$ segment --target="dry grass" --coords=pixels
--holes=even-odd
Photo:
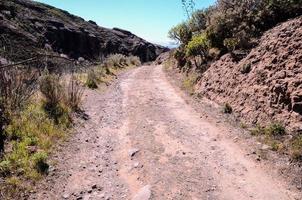
[[[0,75],[0,90],[1,94],[0,103],[0,124],[2,129],[0,131],[0,143],[5,151],[0,161],[0,176],[5,180],[5,184],[0,183],[0,198],[18,199],[17,195],[26,189],[26,182],[30,181],[33,182],[40,179],[48,171],[48,163],[47,158],[53,147],[58,141],[64,139],[69,132],[72,123],[70,115],[72,111],[79,109],[83,92],[83,88],[78,80],[73,76],[65,83],[61,82],[62,78],[55,74],[44,73],[41,77],[39,72],[34,69],[29,70],[17,68],[3,71]],[[4,148],[4,138],[6,143],[6,148]]]
[[[64,100],[65,100],[65,104],[69,107],[74,111],[76,111],[80,109],[80,107],[84,90],[81,84],[80,79],[79,81],[75,75],[72,75],[70,78],[69,82],[66,89],[66,92]]]
[[[190,95],[196,94],[195,93],[195,87],[194,89],[196,82],[197,84],[198,76],[196,73],[189,73],[188,75],[184,77],[182,84],[182,89],[186,90]]]
[[[7,70],[0,69],[0,103],[3,108],[8,112],[14,112],[20,110],[36,90],[38,77],[39,77],[39,73],[37,70],[27,69],[22,69],[15,68]]]

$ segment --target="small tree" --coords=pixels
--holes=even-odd
[[[192,40],[190,41],[186,47],[186,56],[190,57],[199,56],[204,59],[207,58],[208,52],[208,50],[210,46],[209,42],[205,34],[201,34],[193,36]]]
[[[186,13],[188,16],[188,18],[193,11],[195,6],[195,0],[181,0],[183,7],[186,12]]]
[[[192,33],[190,29],[190,28],[187,23],[183,22],[184,23],[179,24],[171,29],[168,34],[169,38],[172,38],[170,39],[175,40],[180,43],[186,45],[190,41],[192,37]]]
[[[206,29],[207,17],[207,10],[198,10],[194,12],[190,18],[188,23],[190,28],[193,33],[198,32],[200,32]]]

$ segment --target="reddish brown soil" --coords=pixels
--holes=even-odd
[[[238,63],[234,61],[233,57],[229,54],[225,55],[219,60],[212,64],[202,77],[196,88],[199,93],[220,104],[229,103],[239,118],[248,123],[266,125],[276,121],[281,122],[289,130],[298,132],[302,130],[302,16],[284,23],[266,32],[260,40],[259,45],[250,52],[249,55]],[[246,69],[250,67],[250,70]]]

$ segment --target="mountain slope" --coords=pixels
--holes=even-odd
[[[94,21],[86,21],[65,11],[55,8],[51,6],[27,0],[0,1],[0,27],[1,41],[3,46],[9,46],[13,54],[9,55],[10,59],[17,60],[27,58],[32,54],[46,48],[59,53],[65,54],[76,59],[80,57],[87,59],[98,59],[113,53],[121,53],[127,55],[132,55],[139,56],[143,62],[154,60],[160,53],[168,50],[167,48],[152,44],[127,31],[116,28],[109,29],[98,26]]]

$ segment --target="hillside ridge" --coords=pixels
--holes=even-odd
[[[67,55],[72,58],[77,59],[80,57],[90,60],[101,59],[107,55],[117,53],[138,56],[144,62],[155,60],[158,55],[168,50],[167,48],[147,42],[147,41],[129,32],[118,28],[110,29],[99,26],[93,21],[87,21],[68,12],[51,6],[33,1],[25,0],[14,0],[10,1],[0,1],[0,29],[2,46],[9,46],[14,54],[8,55],[9,59],[18,60],[30,57],[34,53],[39,52],[45,48],[54,52]]]

